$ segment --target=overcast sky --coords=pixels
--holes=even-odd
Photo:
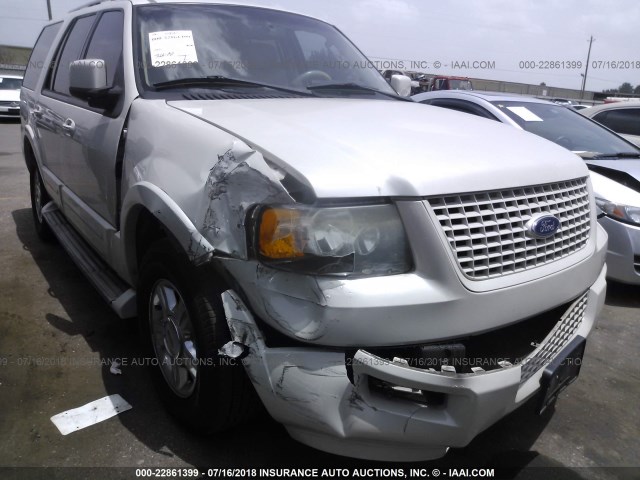
[[[420,0],[252,0],[251,3],[296,11],[326,20],[340,28],[374,61],[383,62],[390,66],[401,61],[405,68],[422,71],[537,84],[580,89],[591,34],[595,39],[592,49],[586,90],[598,91],[628,82],[635,86],[640,84],[640,3],[636,0],[566,0],[559,2],[552,0],[447,0],[439,2]],[[46,0],[0,0],[0,45],[32,46],[47,17]],[[53,18],[58,18],[71,8],[88,3],[87,0],[51,0]],[[551,65],[537,62],[557,61],[555,69],[538,68]],[[582,69],[571,68],[571,62],[582,62]]]

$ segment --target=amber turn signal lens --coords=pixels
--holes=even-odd
[[[304,255],[296,244],[295,231],[296,233],[296,223],[300,216],[299,212],[294,210],[279,208],[268,208],[262,212],[259,233],[259,248],[261,255],[273,259],[284,259],[300,257]]]

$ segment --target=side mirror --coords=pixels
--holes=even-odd
[[[86,59],[72,62],[69,67],[70,89],[71,94],[80,98],[87,98],[91,96],[100,96],[108,91],[106,65],[104,61],[100,59]]]
[[[396,74],[392,75],[390,83],[393,89],[401,96],[406,97],[410,96],[411,92],[411,81],[410,77],[403,75]]]
[[[74,61],[70,64],[69,69],[70,86],[69,90],[72,96],[88,101],[90,106],[101,108],[109,108],[115,105],[120,93],[120,89],[107,85],[107,66],[103,59],[86,59]]]

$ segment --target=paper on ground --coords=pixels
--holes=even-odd
[[[120,362],[114,360],[110,367],[110,373],[116,375],[121,375],[122,373],[121,369],[119,367],[121,366]]]
[[[108,419],[120,413],[128,410],[132,408],[119,394],[114,394],[89,403],[78,408],[69,410],[53,416],[51,419],[63,436]]]

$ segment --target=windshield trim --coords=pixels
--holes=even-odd
[[[262,88],[275,90],[296,95],[309,96],[315,96],[313,92],[309,92],[301,90],[245,80],[230,77],[216,76],[211,76],[207,77],[196,77],[192,78],[186,77],[153,84],[150,86],[156,91],[163,91],[169,89],[179,89],[191,86],[198,86],[198,88],[226,89],[231,88]]]
[[[370,94],[374,95],[378,94],[398,100],[416,103],[409,97],[404,97],[398,94],[394,91],[393,93],[389,93],[370,87],[351,82],[343,82],[339,83],[333,83],[319,84],[306,87],[308,91],[321,93],[333,90],[340,91],[350,94]]]

